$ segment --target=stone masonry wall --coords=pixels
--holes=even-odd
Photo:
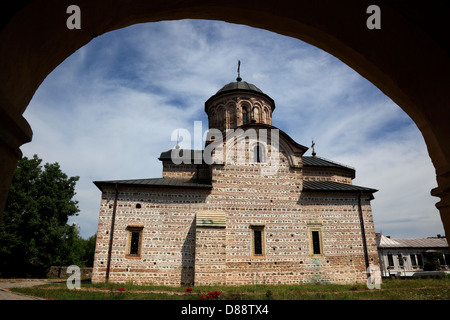
[[[303,171],[301,162],[294,168],[288,164],[288,152],[283,150],[280,156],[277,175],[261,176],[261,168],[266,164],[254,163],[212,165],[212,189],[119,188],[111,258],[110,281],[121,282],[149,283],[176,286],[186,284],[291,284],[315,282],[349,283],[366,281],[364,252],[359,215],[358,194],[302,192]],[[114,188],[104,190],[101,203],[93,277],[93,282],[105,282],[114,200]],[[361,195],[361,208],[364,219],[368,255],[370,264],[379,264],[369,195]],[[200,212],[226,212],[226,228],[196,227],[196,214]],[[141,255],[137,257],[126,257],[129,226],[142,228],[142,242]],[[263,231],[263,255],[254,255],[252,251],[252,229],[256,227]],[[321,231],[322,251],[320,255],[313,255],[311,248],[311,227]]]
[[[367,280],[361,226],[359,216],[358,195],[343,193],[308,193],[304,192],[301,197],[299,202],[302,207],[302,219],[305,225],[303,229],[310,225],[318,225],[322,227],[324,256],[318,260],[314,259],[306,259],[311,264],[319,263],[323,280],[340,283],[363,282]],[[369,195],[363,195],[361,201],[361,208],[364,221],[364,226],[369,263],[371,265],[378,265],[378,256],[376,244],[375,233]]]
[[[187,189],[128,188],[124,191],[119,189],[112,248],[110,274],[109,280],[113,282],[122,282],[133,281],[137,283],[151,283],[165,285],[178,285],[186,283],[192,283],[194,278],[195,244],[195,215],[199,207],[205,201],[208,191]],[[106,273],[111,230],[111,223],[115,196],[114,189],[112,188],[103,192],[101,204],[92,282],[102,282],[106,280]],[[126,257],[127,238],[128,234],[127,230],[128,226],[142,226],[142,241],[141,254],[139,258]],[[141,208],[136,208],[137,203],[141,204]]]
[[[213,227],[209,228],[199,227],[196,231],[196,244],[195,267],[195,285],[213,285],[217,284],[219,285],[227,283],[226,272],[226,250],[227,252],[226,243],[226,233],[225,228],[217,228]]]
[[[352,185],[352,179],[349,174],[342,170],[335,170],[327,168],[304,168],[303,176],[304,180],[313,181],[331,181],[348,184]]]

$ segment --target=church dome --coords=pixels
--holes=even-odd
[[[240,80],[238,77],[237,81],[229,83],[221,88],[216,94],[223,93],[228,91],[241,90],[250,91],[254,91],[259,93],[263,93],[261,90],[254,85],[245,81]]]
[[[275,104],[272,98],[271,98],[256,86],[241,79],[240,74],[240,61],[238,64],[238,76],[235,81],[225,85],[205,102],[205,111],[208,117],[209,128],[214,128],[223,132],[229,129],[234,129],[240,126],[252,123],[256,123],[272,125],[272,113],[275,108]]]
[[[205,105],[207,105],[213,100],[225,94],[232,93],[244,93],[262,96],[269,100],[273,110],[275,107],[273,99],[266,94],[261,90],[253,84],[244,81],[243,82],[239,75],[236,81],[228,83],[219,90],[211,97],[206,101]],[[206,112],[206,107],[205,110]]]

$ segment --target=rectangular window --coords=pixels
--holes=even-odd
[[[265,152],[266,152],[265,148],[262,144],[258,143],[254,148],[253,150],[254,152],[254,163],[265,163]]]
[[[141,252],[143,227],[132,227],[128,226],[127,229],[128,233],[127,242],[126,257],[131,258],[140,258]]]
[[[139,253],[139,246],[140,232],[136,231],[132,232],[131,233],[131,239],[130,250],[129,254],[132,255],[138,255]]]
[[[418,253],[420,254],[417,254],[417,258],[418,264],[419,266],[423,266],[423,263],[422,254]]]
[[[387,254],[388,262],[388,266],[390,267],[394,267],[394,263],[393,256],[392,254]]]
[[[252,256],[257,257],[264,257],[265,253],[265,248],[264,241],[265,243],[264,236],[264,226],[251,226],[252,238]]]
[[[255,161],[256,163],[260,163],[261,161],[261,149],[259,145],[258,144],[255,148],[254,152],[255,154],[254,153]]]
[[[411,263],[413,266],[417,266],[416,256],[415,254],[411,254],[410,257],[411,259]]]
[[[316,257],[323,256],[323,248],[322,233],[321,226],[309,226],[309,231],[310,249],[311,255],[312,257]]]
[[[315,254],[320,255],[321,253],[320,242],[319,231],[312,231],[312,238],[313,250],[313,254]]]

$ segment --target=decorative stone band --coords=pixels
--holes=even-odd
[[[196,227],[214,227],[225,228],[226,226],[226,216],[225,212],[220,212],[205,211],[201,212],[198,212],[196,216]]]

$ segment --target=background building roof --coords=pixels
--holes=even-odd
[[[440,237],[442,238],[415,238],[393,239],[389,238],[385,236],[381,235],[382,236],[377,236],[377,246],[380,248],[426,248],[449,247],[448,243],[446,238]]]

